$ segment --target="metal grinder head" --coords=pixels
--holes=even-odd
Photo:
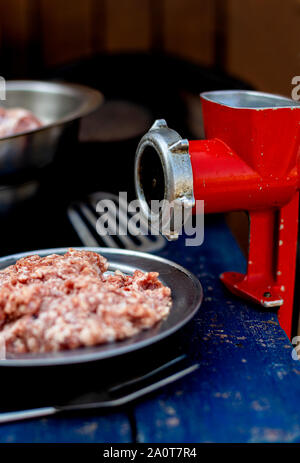
[[[249,299],[264,308],[280,307],[279,314],[280,323],[290,336],[291,330],[298,222],[298,202],[300,183],[299,169],[300,123],[300,104],[282,96],[250,91],[215,91],[201,94],[205,140],[189,141],[167,126],[166,121],[158,119],[141,140],[136,151],[135,172],[135,186],[143,215],[172,240],[177,238],[182,228],[182,220],[176,220],[176,212],[185,208],[195,213],[195,200],[204,200],[205,213],[244,210],[249,213],[249,245],[247,273],[225,272],[220,277],[224,284],[236,295]],[[151,200],[172,202],[174,215],[165,230],[162,224],[167,213],[167,205],[151,211]]]

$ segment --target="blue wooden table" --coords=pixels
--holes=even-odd
[[[205,295],[204,302],[195,318],[180,332],[179,337],[187,347],[189,356],[199,362],[200,367],[196,372],[119,413],[83,415],[42,419],[0,426],[0,442],[87,442],[92,443],[137,442],[173,443],[178,442],[300,442],[300,362],[293,359],[291,354],[293,347],[280,327],[275,313],[258,311],[256,307],[238,300],[224,289],[217,276],[223,271],[230,270],[243,271],[246,261],[221,216],[207,220],[205,228],[205,243],[199,248],[185,247],[182,240],[169,244],[160,254],[181,264],[195,273],[202,282]]]

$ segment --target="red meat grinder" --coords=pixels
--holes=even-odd
[[[300,183],[299,160],[300,148],[300,105],[295,101],[276,95],[251,91],[215,91],[201,94],[202,106],[206,139],[194,141],[183,140],[178,133],[167,127],[165,120],[157,120],[141,140],[137,149],[135,168],[135,184],[142,211],[147,218],[153,220],[151,213],[151,199],[166,199],[173,202],[178,207],[194,208],[195,200],[204,200],[204,213],[211,213],[244,210],[249,212],[249,244],[247,273],[225,272],[220,277],[225,286],[236,295],[255,302],[265,308],[278,307],[280,324],[290,338],[292,320],[298,224],[298,202]],[[181,230],[174,228],[167,238],[176,239]],[[163,210],[158,213],[162,218]]]

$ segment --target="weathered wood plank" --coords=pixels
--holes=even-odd
[[[107,417],[97,416],[84,416],[73,418],[50,418],[9,424],[0,426],[0,443],[67,443],[71,442],[80,443],[131,442],[131,429],[129,421],[125,414],[112,414]]]
[[[138,51],[149,51],[151,44],[150,15],[151,0],[106,0],[106,52]]]
[[[10,0],[9,2],[2,0],[0,4],[1,46],[1,55],[3,60],[2,64],[3,74],[16,77],[21,77],[25,75],[29,75],[33,72],[35,67],[39,43],[36,39],[36,33],[39,29],[38,14],[38,0]]]
[[[41,39],[43,43],[44,59],[47,66],[51,66],[74,60],[92,54],[92,30],[91,26],[92,8],[92,0],[63,0],[40,0],[42,31],[42,35]]]
[[[215,2],[211,0],[164,0],[164,21],[163,25],[164,43],[164,48],[165,52],[190,60],[199,64],[210,65],[214,63],[215,54],[214,45],[215,23]]]
[[[191,357],[198,360],[200,367],[198,371],[137,406],[135,411],[138,433],[138,440],[145,442],[300,442],[300,362],[291,358],[292,345],[278,324],[276,314],[268,312],[261,312],[254,306],[242,302],[228,293],[221,285],[217,277],[223,270],[232,270],[243,271],[244,257],[223,222],[209,223],[207,219],[205,242],[201,248],[185,248],[181,243],[181,248],[176,245],[167,249],[165,255],[172,253],[172,259],[179,262],[197,274],[203,284],[205,295],[204,303],[194,321],[182,331],[178,343],[182,343]]]
[[[243,303],[229,294],[219,283],[218,274],[225,270],[244,271],[245,261],[240,250],[222,219],[207,217],[205,243],[199,248],[186,248],[181,241],[168,244],[162,254],[180,263],[196,273],[203,285],[205,294],[204,303],[195,319],[176,336],[176,343],[201,365],[198,371],[135,406],[135,415],[138,441],[146,442],[300,442],[300,363],[291,358],[292,346],[278,324],[276,314],[257,310],[255,306]],[[81,415],[0,426],[0,442],[122,442],[131,441],[133,437],[128,417],[124,414],[92,415]],[[174,346],[171,338],[167,342],[170,349]]]
[[[261,90],[291,95],[291,80],[293,76],[299,74],[300,10],[299,2],[292,0],[263,0],[242,0],[228,0],[227,18],[228,22],[227,27],[227,61],[226,70],[231,73],[247,81]]]

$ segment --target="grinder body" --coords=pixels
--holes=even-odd
[[[299,173],[300,119],[300,107],[296,102],[279,96],[257,92],[235,91],[219,91],[201,94],[205,136],[205,140],[193,141],[182,140],[178,134],[179,140],[161,147],[159,136],[163,136],[163,131],[170,130],[161,123],[154,125],[137,150],[136,181],[138,197],[144,197],[140,177],[143,146],[149,141],[157,152],[163,167],[164,179],[164,198],[173,201],[187,201],[190,205],[195,200],[204,200],[204,213],[228,212],[238,210],[249,211],[249,243],[247,273],[226,272],[219,277],[230,291],[237,295],[248,299],[265,308],[278,307],[280,324],[289,336],[291,335],[297,242],[300,177]],[[173,174],[180,170],[179,160],[174,158],[180,154],[185,157],[185,163],[190,162],[191,172],[184,166],[186,181]],[[183,192],[182,184],[190,186]],[[176,185],[171,189],[167,189],[170,183]]]

